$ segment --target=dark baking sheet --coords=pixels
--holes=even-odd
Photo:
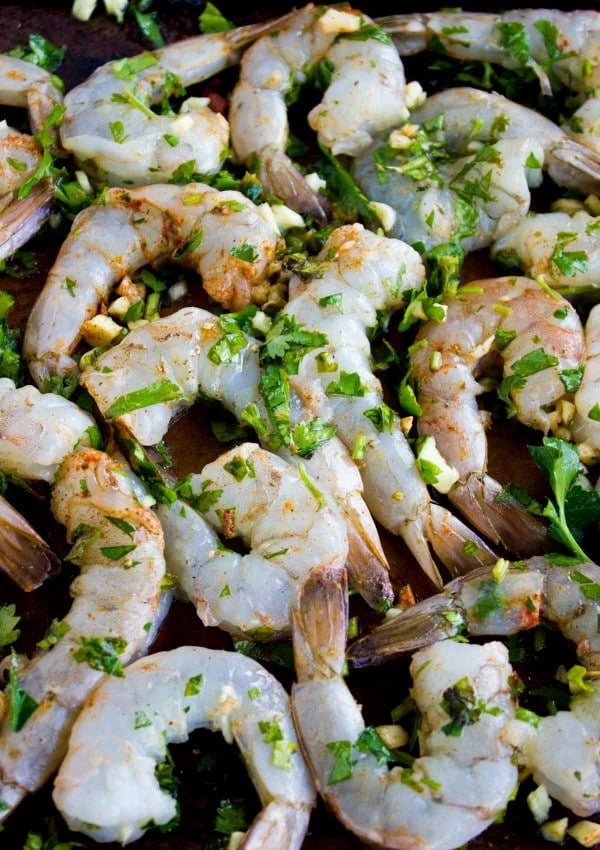
[[[216,806],[222,799],[245,800],[251,816],[259,805],[236,752],[215,735],[194,732],[189,742],[172,748],[180,781],[181,825],[167,835],[154,830],[134,845],[138,850],[194,850],[211,847]],[[100,8],[89,23],[77,22],[70,14],[70,3],[0,3],[0,51],[27,39],[30,32],[39,32],[56,44],[69,46],[60,73],[69,89],[87,77],[99,64],[148,48],[134,21],[128,17],[121,27]],[[68,586],[73,574],[68,564],[62,573],[33,594],[22,594],[0,576],[0,604],[15,602],[22,619],[22,637],[16,649],[30,652],[46,630],[53,617],[62,615],[69,605]],[[368,723],[389,723],[389,711],[406,696],[408,682],[405,663],[399,662],[379,669],[354,671],[348,682],[363,706]],[[495,426],[491,434],[491,471],[500,481],[517,481],[537,495],[545,486],[530,462],[524,443],[536,439],[512,424]],[[178,475],[197,470],[221,451],[205,425],[210,412],[198,404],[170,430],[167,440],[172,450]],[[9,820],[0,836],[0,849],[21,850],[30,832],[47,837],[53,821],[62,841],[79,841],[79,836],[69,834],[52,806],[49,787],[29,798]],[[550,846],[542,840],[524,803],[527,787],[522,787],[517,803],[511,804],[505,822],[493,826],[468,845],[473,850],[541,850]],[[231,648],[230,637],[217,629],[207,629],[201,626],[192,607],[176,602],[152,650],[167,649],[186,643]],[[0,274],[0,289],[11,289],[18,297],[10,322],[22,327],[57,250],[56,240],[43,233],[31,243],[41,270],[36,277],[19,282]],[[357,850],[362,847],[320,804],[314,814],[303,850]],[[167,41],[197,32],[197,17],[204,3],[188,2],[153,3]],[[401,541],[382,532],[383,541],[398,586],[410,580],[418,599],[430,594],[433,588],[419,573]],[[66,550],[63,532],[51,522],[44,501],[17,496],[21,509],[62,555]],[[217,6],[238,25],[291,9],[290,3],[274,3],[240,13],[238,3],[222,2]],[[522,668],[522,675],[532,681],[556,664],[555,653]],[[474,257],[466,266],[465,277],[472,280],[490,271],[485,259]],[[366,3],[362,9],[372,16],[397,11],[390,2]],[[291,674],[271,666],[287,687],[291,682]],[[370,615],[355,602],[365,623]],[[553,653],[563,651],[560,642],[553,644]],[[198,294],[187,302],[204,304]],[[96,846],[90,841],[82,838],[80,846]],[[419,10],[436,6],[418,4]],[[560,816],[558,806],[552,816]]]

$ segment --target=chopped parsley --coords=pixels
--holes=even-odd
[[[73,652],[73,659],[80,663],[85,663],[93,669],[118,677],[124,677],[123,667],[118,657],[124,652],[128,644],[123,638],[107,637],[90,637],[80,636],[81,646]]]

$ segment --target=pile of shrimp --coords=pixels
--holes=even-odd
[[[107,62],[66,93],[46,69],[0,53],[0,103],[27,112],[30,134],[0,123],[0,261],[10,261],[43,228],[65,236],[26,320],[20,352],[0,357],[0,479],[0,570],[15,586],[16,606],[0,604],[0,648],[17,641],[18,607],[62,566],[38,519],[51,514],[71,548],[62,558],[74,566],[70,597],[30,657],[11,648],[0,665],[0,830],[27,797],[52,781],[52,801],[69,829],[96,842],[135,843],[153,829],[176,829],[179,807],[168,744],[183,742],[197,729],[217,731],[238,747],[260,802],[254,821],[230,827],[228,850],[301,850],[318,797],[359,843],[401,850],[456,850],[502,819],[523,783],[533,787],[526,800],[544,840],[600,845],[600,688],[600,567],[592,561],[594,536],[565,528],[576,512],[600,520],[600,21],[600,12],[532,9],[493,13],[439,11],[372,19],[358,8],[309,4],[273,20],[235,27],[213,10],[219,29]],[[488,469],[488,431],[499,408],[516,426],[510,441],[541,445],[565,465],[547,471],[556,501],[544,506]],[[575,653],[571,668],[545,660],[564,704],[542,716],[532,713],[514,660],[520,633],[552,628]],[[408,656],[411,684],[393,724],[368,726],[352,691],[360,668]],[[200,399],[225,411],[233,445],[200,467],[182,450],[178,478],[165,460],[176,420],[185,424]],[[156,640],[174,602],[192,605],[203,627],[219,629],[229,650],[185,644],[158,652]],[[473,81],[478,62],[489,82],[427,91],[427,82],[406,77],[413,54],[430,52],[448,75]],[[310,85],[320,99],[300,119],[316,153],[295,162],[287,107]],[[492,89],[520,76],[543,106],[559,94],[565,104],[559,122]],[[185,91],[224,73],[234,81],[224,110]],[[295,681],[289,694],[265,661],[291,641]],[[59,205],[65,173],[74,176],[87,202],[69,217]],[[473,251],[490,273],[481,279],[461,269]],[[402,582],[387,561],[402,545]],[[412,737],[397,720],[404,713],[416,717]]]

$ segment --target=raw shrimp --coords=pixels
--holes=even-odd
[[[575,412],[573,419],[566,424],[570,431],[571,437],[579,446],[580,454],[585,462],[598,462],[600,458],[600,305],[596,305],[592,309],[587,320],[585,328],[585,346],[584,371],[581,383],[574,396]]]
[[[241,330],[232,317],[219,318],[199,308],[189,307],[135,329],[120,343],[105,352],[82,373],[81,381],[104,415],[115,414],[111,420],[144,445],[154,445],[163,438],[172,419],[191,404],[199,393],[222,403],[242,423],[252,422],[264,445],[295,466],[300,458],[317,486],[334,496],[345,519],[349,546],[349,567],[354,587],[375,607],[387,607],[394,600],[387,564],[375,525],[362,498],[362,482],[355,464],[342,444],[327,427],[318,439],[311,443],[312,428],[318,430],[319,423],[294,392],[290,392],[288,435],[281,436],[285,418],[284,404],[279,410],[279,430],[274,428],[261,391],[262,383],[258,341]],[[181,530],[181,547],[177,544],[180,558],[191,564],[198,562],[193,542],[185,555],[182,549],[184,541],[193,541],[197,533],[204,537],[206,529],[193,530],[195,521],[190,510],[187,531]],[[176,390],[163,402],[159,395],[143,397],[147,386],[161,386]],[[126,400],[136,398],[146,406],[134,410]],[[179,525],[174,508],[166,513]],[[305,432],[309,442],[304,445],[297,443]]]
[[[240,308],[251,302],[253,288],[269,275],[278,237],[259,215],[256,206],[238,191],[216,191],[202,183],[183,186],[157,185],[128,190],[112,189],[106,193],[103,204],[86,208],[77,217],[30,315],[24,337],[23,350],[33,378],[40,386],[48,375],[62,375],[78,370],[71,353],[79,341],[82,323],[95,315],[101,302],[107,299],[113,285],[123,277],[149,262],[173,258],[202,274],[204,287],[209,295],[228,307]]]
[[[472,533],[445,509],[432,504],[397,414],[384,403],[381,384],[372,372],[368,331],[376,325],[378,310],[401,308],[407,289],[419,289],[424,282],[425,270],[417,252],[400,241],[376,235],[357,224],[338,227],[326,242],[318,259],[321,274],[305,286],[298,280],[291,282],[291,299],[281,313],[300,323],[306,330],[323,334],[327,342],[300,361],[297,375],[290,375],[290,383],[312,412],[335,426],[338,435],[350,451],[360,456],[359,466],[365,490],[365,499],[373,515],[387,529],[402,536],[421,566],[432,580],[439,583],[439,576],[429,548],[429,543],[450,569],[462,571],[474,565],[473,559],[464,551],[463,545]],[[476,562],[486,563],[495,558],[482,541],[476,537]]]
[[[42,159],[42,152],[33,138],[9,127],[4,120],[0,124],[0,228],[2,232],[0,239],[0,260],[12,254],[37,232],[49,214],[53,192],[50,181],[46,179],[35,185],[26,197],[18,198],[18,192],[34,174]],[[0,53],[0,103],[17,107],[27,107],[31,127],[34,132],[40,131],[54,108],[62,102],[62,95],[48,72],[33,64]]]
[[[292,707],[300,742],[320,793],[342,823],[363,841],[376,846],[404,850],[426,847],[430,850],[452,850],[479,834],[504,810],[517,783],[517,768],[512,762],[513,749],[499,738],[515,711],[510,692],[512,671],[505,646],[496,642],[480,646],[444,641],[415,653],[411,663],[412,695],[423,717],[419,734],[421,754],[409,768],[386,768],[368,748],[363,717],[343,678],[347,617],[347,599],[344,572],[329,570],[312,576],[303,588],[298,612],[294,614],[293,639],[298,683],[293,686]],[[468,694],[469,705],[479,707],[453,735],[445,729],[453,723],[451,696],[458,691]]]
[[[274,24],[260,23],[223,32],[187,38],[155,51],[107,63],[98,68],[86,81],[70,91],[65,98],[66,114],[60,131],[63,147],[73,154],[78,164],[100,183],[117,186],[168,182],[178,168],[184,165],[196,174],[218,173],[228,153],[229,129],[226,119],[211,109],[207,98],[191,97],[184,101],[178,113],[166,108],[159,115],[149,108],[170,94],[181,95],[183,87],[202,81],[239,61],[241,49]]]
[[[9,696],[10,708],[0,728],[0,798],[3,802],[0,820],[6,818],[26,794],[39,788],[57,767],[66,749],[71,726],[82,704],[94,686],[107,674],[121,676],[123,666],[147,651],[162,617],[160,584],[165,572],[162,532],[158,520],[151,511],[140,506],[123,468],[103,452],[87,448],[68,456],[58,470],[52,493],[52,510],[57,520],[66,526],[67,537],[74,545],[69,557],[82,571],[70,587],[74,602],[69,612],[51,631],[49,650],[40,652],[20,670],[13,669]],[[33,710],[28,717],[19,713],[19,706],[25,703]]]
[[[520,555],[532,555],[544,548],[546,535],[542,524],[517,503],[498,499],[501,486],[486,473],[487,445],[485,429],[490,417],[478,409],[477,398],[485,389],[478,379],[494,362],[502,364],[504,380],[500,387],[500,397],[510,404],[510,413],[528,426],[546,433],[558,424],[557,404],[567,393],[560,374],[579,368],[583,355],[583,334],[580,321],[573,307],[558,294],[547,291],[534,281],[524,277],[504,277],[473,282],[448,299],[446,317],[442,325],[429,320],[418,332],[411,359],[411,376],[418,388],[418,397],[422,410],[418,423],[419,432],[435,437],[437,447],[448,464],[458,472],[459,477],[447,496],[486,537]]]
[[[537,112],[494,92],[487,92],[468,87],[459,87],[445,90],[429,97],[411,116],[411,121],[421,124],[444,114],[444,138],[450,149],[459,153],[466,153],[471,149],[474,141],[493,141],[514,138],[534,138],[542,147],[545,155],[539,160],[543,167],[558,185],[584,192],[598,193],[600,189],[600,157],[572,138],[554,123]]]
[[[551,93],[547,79],[549,70],[571,90],[588,94],[600,86],[600,70],[596,61],[600,47],[600,12],[589,10],[566,11],[536,8],[513,10],[499,14],[456,11],[395,15],[378,19],[377,23],[391,33],[401,55],[413,54],[425,50],[435,39],[447,54],[457,59],[487,61],[516,71],[530,65],[543,82],[545,93]]]
[[[597,671],[600,667],[600,641],[597,628],[600,604],[596,590],[600,585],[600,567],[590,562],[569,567],[559,566],[546,557],[535,557],[526,561],[514,563],[506,572],[482,569],[448,584],[442,594],[428,598],[373,631],[350,647],[349,654],[355,666],[379,662],[457,634],[464,628],[473,635],[510,635],[537,625],[541,616],[575,644],[579,659],[588,670]],[[577,814],[584,816],[600,811],[600,779],[597,768],[600,727],[598,719],[599,689],[593,678],[586,691],[573,697],[569,711],[560,711],[556,715],[542,718],[536,727],[514,720],[501,736],[520,749],[522,762],[531,769],[536,783],[545,785],[550,794]]]
[[[71,828],[83,832],[98,842],[117,841],[124,845],[141,837],[150,824],[161,826],[176,817],[176,800],[159,786],[154,769],[167,758],[167,743],[186,741],[190,732],[198,728],[220,731],[228,742],[237,742],[263,806],[238,846],[247,850],[300,850],[315,801],[314,785],[298,748],[287,694],[278,681],[256,661],[237,653],[185,645],[171,651],[157,653],[128,667],[122,681],[107,679],[88,700],[71,734],[68,753],[56,778],[53,800]]]
[[[600,288],[600,217],[593,217],[583,210],[570,215],[564,212],[539,213],[531,215],[495,242],[491,248],[492,257],[507,267],[520,267],[531,279],[543,275],[546,283],[569,297],[583,295]]]
[[[192,504],[196,502],[209,525],[225,539],[240,538],[251,550],[245,555],[223,549],[216,534],[207,529],[202,542],[196,536],[193,551],[186,537],[193,526],[186,522],[187,514],[179,521],[180,535],[170,534],[171,545],[166,556],[187,595],[194,603],[204,625],[218,625],[237,636],[280,637],[290,633],[290,609],[296,602],[300,586],[312,570],[328,564],[344,567],[348,550],[345,528],[340,512],[315,489],[315,485],[303,477],[302,468],[296,468],[253,443],[244,443],[227,452],[188,479]],[[194,551],[194,564],[189,564],[185,556],[185,552]]]
[[[284,153],[288,136],[287,101],[293,94],[294,88],[306,81],[309,70],[324,61],[332,71],[330,80],[322,101],[308,113],[308,124],[317,132],[319,141],[335,154],[355,155],[369,144],[373,135],[392,127],[408,116],[404,100],[405,78],[402,63],[393,46],[363,13],[350,9],[326,9],[310,4],[294,14],[275,32],[259,39],[242,58],[240,79],[232,94],[230,114],[232,145],[237,158],[248,163],[257,155],[261,161],[259,175],[268,191],[279,196],[298,211],[323,216],[324,212],[320,202]]]
[[[58,564],[58,558],[50,547],[28,522],[4,497],[0,496],[0,570],[6,574],[23,590],[32,591],[41,585],[48,575],[54,571]]]
[[[377,142],[356,159],[353,170],[356,181],[371,200],[388,205],[396,213],[388,234],[412,244],[422,244],[426,250],[451,241],[459,241],[466,252],[481,249],[522,221],[530,207],[530,186],[538,185],[543,154],[540,144],[533,138],[504,139],[482,148],[479,152],[464,156],[457,156],[443,149],[443,144],[435,141],[445,131],[410,124],[411,138],[401,129],[389,139],[393,144]],[[415,155],[412,146],[413,131],[422,155]]]

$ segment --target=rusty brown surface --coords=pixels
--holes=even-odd
[[[212,826],[216,804],[219,799],[244,797],[257,804],[240,760],[214,735],[196,732],[188,744],[173,748],[181,780],[182,825],[167,836],[153,831],[134,845],[141,850],[200,850],[213,835]],[[39,32],[56,44],[67,44],[68,51],[60,73],[69,88],[86,78],[96,66],[110,59],[133,54],[146,47],[134,21],[127,19],[122,27],[100,12],[87,24],[77,22],[69,13],[69,3],[55,4],[32,3],[14,4],[0,2],[0,51],[26,39],[30,32]],[[16,602],[23,635],[17,649],[30,652],[45,632],[52,618],[63,614],[70,604],[67,589],[73,574],[68,564],[60,577],[51,580],[40,590],[26,596],[0,577],[0,603]],[[352,672],[349,683],[364,707],[367,723],[389,723],[389,711],[405,697],[408,685],[406,664],[399,662],[381,669]],[[200,403],[171,428],[168,437],[178,475],[197,470],[220,451],[207,426],[211,411]],[[525,485],[535,494],[541,494],[544,485],[529,461],[523,429],[507,423],[495,427],[491,435],[490,469],[502,482],[510,480]],[[547,848],[525,806],[523,789],[516,804],[511,805],[505,823],[494,826],[468,845],[473,850],[541,850]],[[0,837],[2,850],[21,850],[29,831],[47,834],[48,817],[56,817],[64,841],[68,835],[51,803],[49,787],[27,800],[9,821]],[[231,648],[230,638],[219,630],[202,627],[191,606],[176,603],[159,635],[155,650],[171,648],[185,643]],[[55,237],[45,233],[31,244],[41,270],[36,277],[20,282],[0,275],[0,289],[11,289],[18,297],[10,322],[22,327],[58,248]],[[356,850],[364,846],[347,833],[320,803],[312,819],[304,850]],[[397,587],[409,581],[419,599],[433,590],[416,569],[402,542],[384,532],[383,539]],[[167,41],[195,32],[200,3],[181,2],[155,5]],[[61,530],[52,524],[41,492],[40,500],[20,496],[18,505],[37,528],[62,554],[66,550]],[[490,269],[482,258],[471,261],[465,273],[467,280],[483,275]],[[220,8],[238,23],[245,23],[261,13],[235,15],[235,4],[219,3]],[[208,777],[198,769],[203,753],[215,754],[216,768]],[[365,6],[369,14],[391,12],[390,2]],[[280,2],[269,7],[279,13],[290,6]],[[288,686],[291,677],[272,668]],[[356,603],[356,609],[367,621],[370,615]],[[194,295],[189,302],[204,304],[200,295]],[[524,670],[524,676],[537,676],[537,672]],[[94,843],[87,840],[81,843],[90,848]]]

